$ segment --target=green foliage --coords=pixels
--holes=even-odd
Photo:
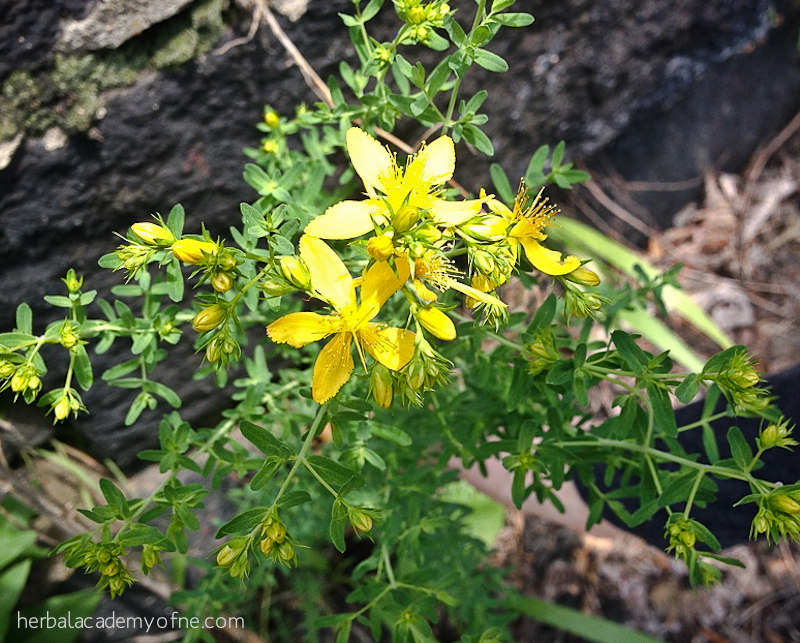
[[[632,526],[651,519],[664,521],[666,547],[687,563],[692,583],[712,582],[717,573],[708,560],[736,562],[721,556],[713,528],[692,518],[692,508],[715,502],[716,479],[745,481],[752,492],[741,501],[759,503],[753,533],[776,539],[800,536],[800,487],[763,481],[754,474],[765,449],[793,446],[789,424],[777,418],[745,347],[731,346],[691,373],[677,373],[669,351],[649,352],[634,334],[617,329],[620,317],[647,302],[664,311],[663,295],[675,276],[638,271],[637,287],[603,289],[595,272],[539,244],[556,209],[524,189],[553,183],[565,189],[587,177],[565,161],[564,143],[536,150],[516,194],[499,164],[490,169],[498,196],[458,202],[444,183],[450,179],[448,139],[437,139],[402,166],[365,132],[386,138],[401,119],[466,142],[488,155],[494,151],[480,110],[489,93],[461,97],[460,84],[472,64],[501,73],[509,64],[487,47],[503,28],[530,25],[528,14],[508,12],[512,0],[479,1],[469,26],[443,1],[393,0],[400,23],[393,39],[379,43],[367,30],[384,3],[354,1],[354,14],[343,15],[359,59],[356,69],[344,63],[328,82],[331,102],[299,107],[291,119],[265,108],[260,148],[248,149],[244,177],[258,197],[240,205],[242,225],[230,227],[230,243],[204,229],[185,233],[183,208],[135,225],[99,265],[128,274],[109,302],[96,297],[71,270],[65,278],[67,293],[46,298],[66,316],[37,334],[29,305],[20,304],[14,330],[0,334],[0,378],[18,397],[47,406],[58,421],[84,410],[78,391],[102,384],[136,391],[125,424],[164,410],[156,447],[141,451],[141,459],[157,463],[163,479],[148,497],[129,499],[110,481],[100,482],[104,503],[81,511],[97,527],[58,546],[68,565],[100,574],[99,586],[116,596],[164,559],[182,560],[206,497],[228,477],[245,483],[232,494],[238,510],[214,524],[220,544],[203,580],[172,598],[191,613],[246,613],[250,628],[267,628],[250,604],[281,582],[305,598],[301,621],[310,638],[318,627],[333,627],[342,642],[358,627],[376,639],[435,641],[443,621],[466,641],[508,641],[508,625],[518,613],[528,613],[599,641],[646,640],[571,612],[509,597],[500,571],[486,564],[496,506],[454,495],[453,459],[468,467],[497,458],[512,475],[511,496],[518,508],[529,496],[563,509],[557,493],[568,480],[580,480],[590,493],[589,527],[611,510]],[[205,359],[195,378],[212,376],[232,394],[219,424],[192,427],[181,418],[179,396],[158,378],[158,367],[188,332]],[[369,241],[334,229],[330,244],[302,232],[343,207],[356,211],[365,204],[349,200],[356,174],[333,163],[345,148],[370,196]],[[763,416],[766,424],[754,449],[735,428],[726,436],[732,457],[723,461],[710,424],[716,417],[714,402],[723,395],[734,413]],[[549,293],[537,311],[510,313],[494,294],[514,271],[525,286]],[[68,352],[64,385],[40,395],[46,366],[42,348],[50,345]],[[677,426],[670,396],[687,402],[703,389],[710,401],[700,423]],[[614,386],[616,416],[596,419],[588,410],[593,389],[603,382]],[[339,615],[322,608],[318,579],[335,577],[348,591]],[[104,353],[121,340],[131,355],[94,378],[89,350]],[[704,453],[687,453],[676,438],[688,430],[702,430]],[[443,52],[433,68],[414,60],[417,45]],[[313,296],[333,311],[295,314]],[[471,318],[455,312],[454,290],[466,296]],[[453,262],[463,255],[472,279],[468,286]],[[351,342],[365,371],[352,378]],[[184,483],[186,470],[203,476],[205,483]],[[395,325],[372,324],[379,308]],[[358,162],[359,145],[371,154],[368,164]],[[290,641],[296,633],[283,629],[275,637]],[[243,370],[229,383],[229,365]]]

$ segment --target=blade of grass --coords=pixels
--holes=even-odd
[[[505,600],[508,607],[540,622],[581,637],[594,643],[659,643],[659,640],[629,629],[616,623],[569,608],[535,598],[512,595]]]
[[[572,248],[581,247],[588,253],[635,278],[636,274],[634,267],[638,265],[651,278],[659,274],[659,270],[645,260],[635,252],[612,240],[596,230],[586,225],[570,219],[563,217],[558,220],[558,226],[549,230],[551,237]],[[664,302],[668,309],[680,315],[722,348],[726,348],[734,344],[731,340],[685,292],[671,287],[664,287],[662,295]]]

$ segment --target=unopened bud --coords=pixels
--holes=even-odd
[[[451,319],[439,309],[431,306],[419,309],[417,313],[417,319],[424,328],[438,338],[446,341],[450,341],[456,338],[456,329]]]
[[[373,519],[369,514],[362,511],[356,511],[350,515],[350,520],[351,524],[355,530],[366,533],[370,532],[373,526]]]
[[[387,235],[379,235],[370,238],[367,244],[367,251],[369,255],[377,261],[387,261],[394,253],[394,246],[391,238]]]
[[[191,239],[181,239],[172,244],[171,248],[174,255],[180,260],[186,263],[196,265],[204,263],[211,257],[217,254],[219,247],[216,243]]]
[[[277,127],[279,124],[279,117],[275,112],[270,109],[265,109],[264,116],[264,122],[268,127],[273,128]]]
[[[219,304],[213,304],[203,309],[196,314],[192,321],[193,328],[198,332],[205,332],[216,328],[226,318],[226,311],[224,307]]]
[[[175,240],[173,233],[167,227],[151,222],[138,222],[131,225],[131,230],[140,240],[149,245],[171,245]]]
[[[390,408],[393,398],[393,382],[392,377],[387,368],[379,363],[376,363],[372,370],[370,378],[370,386],[373,398],[383,408]]]
[[[68,417],[72,409],[72,405],[68,396],[64,396],[57,401],[53,406],[54,417],[58,421],[62,421]]]
[[[278,555],[281,560],[285,563],[289,563],[294,559],[295,555],[294,549],[292,545],[288,542],[284,542],[278,546]]]
[[[587,286],[593,287],[599,285],[601,281],[599,276],[593,271],[583,266],[580,266],[571,272],[566,274],[565,277],[571,281]]]
[[[800,514],[800,504],[794,499],[787,495],[778,495],[772,499],[773,504],[781,511],[790,514]]]
[[[311,287],[310,275],[308,269],[303,261],[299,258],[295,256],[286,256],[280,258],[280,265],[284,276],[292,285],[301,290],[309,290]]]
[[[265,532],[267,537],[279,544],[284,542],[286,535],[286,529],[284,525],[279,521],[277,521],[268,526]]]
[[[392,226],[396,232],[403,232],[411,228],[416,223],[419,218],[419,208],[412,206],[405,205],[400,208],[392,219]]]
[[[226,292],[233,286],[233,278],[228,272],[219,272],[210,279],[210,282],[215,291],[222,293]]]

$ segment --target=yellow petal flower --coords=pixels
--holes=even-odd
[[[406,169],[406,176],[429,185],[441,185],[452,179],[455,167],[455,151],[454,144],[451,138],[447,136],[442,136],[429,145],[423,146],[418,153],[413,156]]]
[[[384,209],[382,204],[377,204],[370,200],[364,201],[345,200],[330,207],[321,215],[312,220],[305,229],[306,234],[324,239],[351,239],[364,235],[374,229],[373,218],[381,225],[386,224],[386,218],[382,213]]]
[[[544,273],[552,275],[562,275],[571,272],[580,266],[580,260],[576,257],[572,255],[563,256],[560,252],[543,247],[532,238],[519,239],[526,256],[532,265],[538,270]]]
[[[299,241],[300,255],[308,268],[311,278],[311,284],[313,289],[321,299],[330,303],[336,310],[341,311],[355,302],[355,296],[353,280],[345,265],[336,253],[324,242],[319,239],[309,235],[304,235]]]
[[[415,333],[411,331],[392,327],[380,328],[375,324],[368,324],[358,332],[359,339],[368,353],[377,361],[391,370],[397,371],[407,364],[414,353]]]
[[[268,335],[275,343],[287,343],[297,348],[302,347],[312,342],[317,341],[341,329],[341,320],[334,317],[321,315],[311,312],[296,312],[285,315],[269,325],[266,330]]]
[[[364,309],[363,320],[370,321],[379,311],[389,298],[402,287],[409,276],[408,266],[407,262],[397,262],[396,271],[386,262],[375,262],[364,274],[361,290],[361,305],[359,310]]]
[[[396,178],[397,166],[395,159],[385,147],[364,131],[356,127],[351,127],[346,134],[346,147],[352,163],[357,173],[368,188],[379,189],[386,193],[386,185],[390,183]]]
[[[436,224],[441,226],[450,227],[461,225],[465,223],[479,214],[482,207],[482,201],[478,199],[458,201],[450,201],[438,200],[434,202],[430,209],[431,217]]]
[[[320,352],[315,363],[312,376],[312,398],[318,403],[323,403],[335,396],[351,375],[354,365],[350,349],[352,335],[348,332],[341,332],[334,336]]]

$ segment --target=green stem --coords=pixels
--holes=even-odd
[[[695,481],[693,485],[688,498],[687,499],[684,511],[684,517],[688,518],[693,505],[694,498],[705,475],[705,472],[698,470]]]
[[[275,509],[280,499],[297,473],[300,466],[304,464],[304,459],[310,448],[319,427],[330,405],[330,400],[320,406],[304,441],[300,451],[297,455],[293,464],[282,485],[278,491],[277,495],[268,512],[268,515]]]

